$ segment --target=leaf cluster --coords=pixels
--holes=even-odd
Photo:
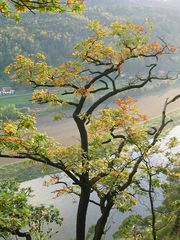
[[[42,205],[36,207],[32,206],[29,202],[29,198],[32,197],[32,190],[29,188],[21,188],[17,182],[13,180],[6,179],[0,181],[0,237],[7,239],[12,239],[12,236],[20,236],[24,234],[24,237],[29,236],[39,239],[43,240],[48,239],[52,236],[53,232],[52,228],[50,224],[54,223],[58,225],[62,225],[62,219],[59,214],[58,210],[52,206],[46,207]],[[26,231],[23,230],[26,229]]]

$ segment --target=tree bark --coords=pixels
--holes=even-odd
[[[87,211],[89,203],[91,188],[89,182],[89,174],[87,169],[81,176],[80,179],[80,184],[81,190],[78,208],[76,223],[76,240],[85,240],[86,232],[86,219]],[[81,142],[81,147],[83,151],[82,158],[83,158],[82,163],[82,167],[83,167],[88,159],[88,137],[86,129],[84,120],[80,119],[78,115],[79,114],[83,104],[84,100],[82,98],[82,102],[78,107],[74,113],[73,116],[79,131]]]
[[[86,186],[84,187],[82,187],[81,190],[80,198],[79,202],[77,215],[76,228],[76,240],[85,240],[86,232],[86,218],[88,207],[90,195],[90,187]]]
[[[107,221],[111,210],[113,206],[113,202],[111,201],[109,201],[102,211],[102,215],[101,216],[98,220],[95,226],[95,232],[93,240],[100,240],[105,232],[104,232]]]
[[[152,218],[152,232],[153,240],[157,240],[156,231],[156,217],[155,213],[154,204],[152,193],[152,176],[150,172],[149,174],[149,195],[150,203]]]
[[[16,230],[16,231],[12,233],[12,234],[16,236],[25,238],[27,240],[32,240],[32,238],[29,232],[21,232],[20,230]]]

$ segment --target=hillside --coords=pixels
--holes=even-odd
[[[177,46],[180,46],[180,33],[179,28],[180,16],[179,9],[175,7],[178,1],[173,1],[173,4],[169,4],[169,1],[165,2],[161,0],[157,1],[127,0],[112,0],[110,5],[108,0],[99,1],[95,0],[88,0],[87,2],[88,8],[84,15],[80,15],[76,16],[72,15],[40,14],[33,15],[30,13],[26,14],[22,14],[22,21],[16,23],[12,20],[8,20],[2,17],[0,19],[2,26],[0,30],[0,79],[1,77],[0,87],[10,85],[18,89],[28,89],[27,86],[14,85],[15,83],[8,80],[9,78],[4,73],[4,68],[13,61],[14,58],[19,54],[27,54],[39,52],[46,54],[48,63],[54,65],[58,65],[63,62],[71,59],[71,54],[73,50],[73,46],[87,35],[87,23],[93,19],[97,19],[105,23],[115,21],[120,19],[124,21],[128,19],[140,24],[144,24],[147,19],[153,22],[154,26],[153,32],[153,38],[161,38],[168,42],[173,43]],[[174,55],[163,60],[159,69],[161,70],[165,69],[178,71],[180,67],[179,55]],[[135,63],[133,66],[129,65],[126,69],[131,75],[139,66]],[[139,71],[143,70],[141,67]]]

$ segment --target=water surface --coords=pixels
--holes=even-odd
[[[64,219],[63,224],[58,235],[53,237],[53,240],[68,240],[75,235],[75,225],[76,219],[77,203],[78,199],[76,197],[68,195],[55,198],[53,191],[59,188],[58,184],[53,186],[47,187],[43,186],[44,181],[50,177],[46,176],[45,177],[36,179],[22,183],[22,187],[31,187],[34,192],[34,196],[31,200],[31,203],[35,205],[44,204],[49,205],[53,205],[59,209],[60,209],[62,215]],[[148,204],[148,199],[144,198],[140,200],[145,204],[142,206],[137,206],[133,211],[129,213],[123,214],[114,209],[112,212],[107,227],[111,227],[105,237],[106,240],[111,240],[112,233],[114,233],[118,228],[123,219],[130,214],[137,212],[146,215],[146,207]],[[87,226],[91,226],[96,222],[98,217],[100,213],[97,206],[93,204],[89,205],[87,220]],[[176,126],[167,136],[165,142],[171,137],[176,137],[180,139],[180,126]],[[158,156],[155,161],[165,161]],[[176,147],[175,151],[180,151],[180,147]],[[96,199],[96,195],[92,195],[92,198]],[[158,196],[161,198],[158,198],[162,200],[162,196]],[[62,177],[64,181],[66,177]]]

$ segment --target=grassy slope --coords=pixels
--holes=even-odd
[[[42,168],[42,165],[38,164],[33,164],[35,165],[30,164],[28,160],[27,161],[15,163],[13,164],[3,165],[5,166],[0,167],[0,179],[7,178],[14,178],[19,182],[27,181],[33,179],[44,176],[45,175],[56,173],[58,172],[57,169],[50,167],[47,169],[46,170]]]
[[[1,96],[0,99],[0,107],[10,104],[16,104],[17,107],[22,107],[26,106],[27,107],[32,104],[30,100],[31,100],[31,94],[29,93],[25,93],[21,94],[8,96]]]

